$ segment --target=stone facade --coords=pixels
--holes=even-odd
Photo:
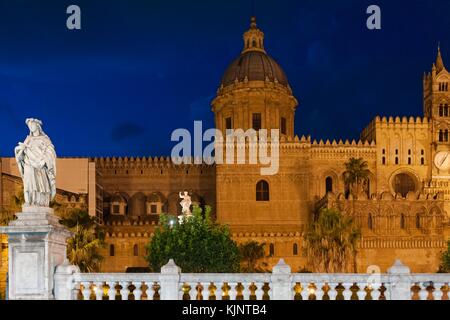
[[[430,73],[424,75],[423,85],[424,103],[424,117],[376,117],[362,132],[359,141],[345,141],[337,140],[317,141],[307,137],[294,136],[294,117],[298,101],[294,96],[284,72],[274,59],[267,55],[264,45],[264,35],[253,19],[251,27],[244,35],[244,48],[240,56],[232,62],[226,71],[212,104],[217,128],[223,131],[227,129],[279,129],[281,134],[279,172],[274,176],[260,176],[260,165],[176,165],[168,158],[120,158],[66,159],[66,166],[58,171],[69,183],[60,189],[72,192],[83,198],[91,214],[97,216],[107,227],[106,248],[102,251],[105,258],[102,269],[106,272],[123,272],[130,267],[147,267],[145,246],[155,229],[160,212],[176,215],[182,213],[178,191],[188,190],[194,203],[212,205],[216,220],[230,226],[235,240],[241,242],[252,240],[266,243],[268,269],[274,266],[281,257],[296,271],[305,266],[306,260],[302,253],[302,234],[308,222],[322,207],[335,207],[355,217],[363,232],[357,258],[358,272],[365,272],[369,266],[377,265],[383,273],[398,257],[409,266],[412,272],[436,272],[440,254],[446,247],[446,241],[450,236],[449,216],[450,194],[450,156],[445,152],[450,151],[449,131],[450,121],[450,92],[448,86],[450,75],[445,68],[440,50]],[[349,195],[343,176],[346,162],[352,157],[366,160],[370,171],[369,180],[361,194],[356,197]],[[9,180],[18,175],[3,168],[0,189],[3,201],[13,194],[14,183]],[[264,197],[258,199],[257,186],[263,186]],[[14,159],[4,158],[2,163],[11,163]],[[65,172],[72,174],[68,179],[64,177]],[[74,175],[72,167],[80,169]]]

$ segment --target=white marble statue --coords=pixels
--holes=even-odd
[[[191,198],[186,190],[183,195],[180,191],[179,195],[181,199],[183,199],[180,203],[180,204],[182,207],[182,214],[190,217],[191,213],[190,207],[192,203]]]
[[[19,142],[18,146],[15,149],[15,157],[18,165],[19,171],[23,181],[25,205],[32,206],[48,207],[50,203],[54,198],[56,194],[56,156],[55,149],[50,139],[42,130],[42,121],[36,119],[30,118],[25,121],[30,131],[29,134],[23,143]]]

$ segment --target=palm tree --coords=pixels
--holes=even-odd
[[[349,187],[349,191],[351,192],[353,196],[357,196],[360,192],[360,188],[367,180],[370,174],[368,167],[367,161],[364,161],[363,158],[350,158],[348,162],[345,163],[346,170],[344,173],[344,180],[345,184]]]
[[[75,234],[74,236],[68,240],[67,256],[70,263],[78,266],[82,272],[94,272],[99,271],[100,264],[103,259],[99,251],[100,248],[104,246],[104,230],[96,221],[96,219],[90,216],[87,211],[79,209],[74,209],[59,221]]]
[[[352,268],[354,273],[356,270],[355,259],[357,251],[357,243],[360,237],[361,233],[354,222],[353,218],[345,215],[335,209],[322,209],[319,214],[317,220],[312,222],[308,227],[304,235],[305,241],[305,247],[310,267],[314,272],[346,272]]]
[[[12,196],[10,200],[10,203],[7,209],[5,208],[1,208],[0,211],[0,225],[8,225],[9,223],[10,222],[16,218],[15,214],[21,211],[21,207],[24,202],[24,199],[23,190],[17,193],[17,194]]]
[[[242,268],[242,272],[248,272],[252,273],[256,271],[261,271],[257,267],[258,260],[264,258],[264,251],[265,243],[259,243],[255,241],[248,241],[239,245],[239,250],[241,257],[241,261],[245,264]]]

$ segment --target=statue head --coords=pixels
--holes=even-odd
[[[188,191],[184,191],[184,195],[187,196],[188,195]]]
[[[30,134],[33,135],[39,135],[43,133],[42,126],[42,121],[37,119],[32,118],[28,118],[25,122],[27,125],[30,131]]]

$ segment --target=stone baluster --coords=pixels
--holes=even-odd
[[[190,286],[189,297],[190,295],[190,300],[197,300],[198,289],[197,291],[198,284],[194,283],[190,284],[187,284]]]
[[[315,294],[316,298],[316,300],[323,300],[324,291],[323,290],[323,284],[321,283],[317,283],[316,286]]]
[[[202,288],[203,286],[202,292],[202,296],[203,300],[209,300],[210,292],[209,287],[210,283],[206,282],[202,283]]]
[[[427,287],[426,283],[425,285],[419,283],[418,285],[420,289],[419,290],[419,296],[420,300],[427,300],[429,293],[428,289],[427,291]]]
[[[103,282],[97,282],[99,283],[94,283],[95,292],[96,298],[96,300],[102,300],[103,296]]]
[[[183,297],[185,293],[185,283],[181,283],[179,286],[178,295],[178,300],[183,300]]]
[[[444,283],[434,283],[434,287],[433,296],[434,300],[442,300],[443,293],[442,288],[444,285]]]
[[[302,300],[309,300],[310,290],[309,292],[310,288],[309,290],[309,284],[305,282],[306,283],[301,283],[301,290],[302,290],[301,292]]]
[[[336,288],[337,284],[338,283],[328,283],[328,290],[327,295],[328,293],[329,300],[336,300],[337,292]]]
[[[351,300],[352,292],[350,288],[353,286],[353,283],[342,283],[342,285],[344,288],[343,294],[344,298],[344,300]]]
[[[370,289],[371,287],[371,292],[370,292],[372,300],[379,300],[381,293],[380,288],[381,290],[381,284],[371,284]]]
[[[229,300],[236,300],[237,292],[237,288],[236,290],[237,283],[233,282],[228,283],[230,289],[228,290]]]
[[[90,288],[90,282],[82,282],[83,289],[82,290],[83,300],[89,300],[90,298],[91,291]]]
[[[243,300],[250,300],[250,296],[251,292],[250,287],[252,284],[253,283],[244,282],[242,283],[241,283],[243,288],[242,291]]]
[[[141,300],[142,292],[142,287],[143,283],[138,281],[134,284],[135,288],[133,291],[134,299],[135,300]]]
[[[155,288],[153,287],[157,285],[157,282],[153,282],[151,283],[146,283],[147,288],[146,290],[147,300],[154,300],[154,296],[156,292]],[[178,299],[182,300],[182,290],[177,291],[181,294],[181,297]],[[161,289],[158,290],[161,291]]]
[[[72,288],[72,294],[71,296],[73,300],[78,300],[78,296],[80,292],[81,288],[81,283],[75,283],[73,287]]]
[[[365,289],[365,284],[363,283],[357,283],[358,290],[357,292],[358,300],[365,300],[367,293]]]
[[[129,298],[130,289],[129,291],[130,282],[128,281],[123,281],[125,282],[120,282],[121,290],[120,288],[121,299],[124,300],[128,300]]]
[[[256,298],[258,301],[263,300],[264,292],[263,288],[264,286],[264,282],[260,283],[256,283],[255,286],[256,284],[256,290],[255,292]]]
[[[108,282],[109,287],[108,292],[108,296],[109,300],[115,300],[116,296],[116,290],[115,285],[116,287],[116,282],[114,281],[112,282]]]
[[[223,292],[222,289],[223,283],[219,281],[220,282],[216,282],[215,285],[216,286],[215,295],[216,300],[222,300],[223,296]]]

